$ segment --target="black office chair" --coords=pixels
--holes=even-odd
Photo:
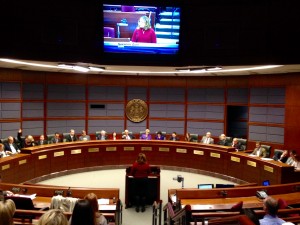
[[[278,149],[274,149],[274,154],[273,159],[277,161],[279,159],[280,159],[281,156],[284,150]]]
[[[55,134],[48,134],[47,136],[47,140],[48,144],[51,144],[52,139],[55,137]]]
[[[226,137],[226,141],[228,144],[229,147],[230,145],[231,147],[232,143],[233,138],[231,137]]]
[[[241,151],[245,151],[247,148],[247,139],[239,138],[237,138],[239,143],[240,143],[241,147]]]
[[[191,140],[191,142],[198,142],[198,140],[199,134],[190,134]]]
[[[261,147],[266,149],[267,155],[266,153],[266,158],[269,158],[270,157],[271,147],[272,146],[266,145],[261,145]]]
[[[63,133],[63,142],[66,142],[67,140],[67,136],[71,134],[69,133]]]

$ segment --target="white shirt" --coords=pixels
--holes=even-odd
[[[12,145],[14,144],[9,144],[12,154],[17,154],[18,153],[14,146]]]

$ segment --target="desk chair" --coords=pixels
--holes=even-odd
[[[241,144],[241,150],[244,151],[247,149],[247,139],[239,138],[237,138],[239,143]]]
[[[55,134],[48,134],[47,136],[47,140],[48,144],[50,144],[52,140],[55,136]]]
[[[190,134],[191,140],[193,142],[198,142],[198,139],[199,135],[197,134]]]
[[[277,161],[279,159],[282,154],[284,150],[278,149],[274,149],[274,152],[273,159]]]
[[[63,133],[63,142],[67,142],[66,141],[67,136],[71,133]]]
[[[104,27],[103,30],[104,28],[103,33],[103,37],[106,37],[115,38],[115,29],[112,27]]]
[[[262,148],[265,148],[267,153],[266,158],[269,158],[270,157],[271,147],[272,146],[266,145],[261,145]]]

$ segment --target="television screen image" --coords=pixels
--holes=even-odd
[[[233,188],[236,186],[233,184],[216,184],[215,187],[218,188]]]
[[[120,53],[156,55],[174,55],[178,54],[179,48],[180,20],[180,7],[172,6],[150,5],[152,6],[125,5],[107,4],[103,4],[103,49],[104,53]]]
[[[270,185],[270,181],[268,180],[266,180],[262,182],[262,185],[265,186],[269,186]]]
[[[198,189],[213,189],[214,188],[214,184],[198,184]]]

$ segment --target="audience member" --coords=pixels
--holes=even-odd
[[[4,145],[1,143],[0,144],[0,158],[7,157],[8,156],[5,151],[4,149]]]
[[[140,137],[140,139],[145,140],[151,140],[152,139],[152,135],[150,134],[150,130],[148,129],[146,129],[144,135],[143,133]]]
[[[88,194],[83,198],[89,201],[92,207],[95,214],[95,223],[96,221],[95,225],[107,225],[107,221],[105,217],[104,217],[102,213],[99,212],[98,198],[97,198],[96,194],[92,193],[90,193]]]
[[[18,135],[17,136],[18,140],[20,143],[21,148],[31,147],[36,145],[36,142],[35,144],[33,136],[29,135],[25,136],[25,138],[22,137],[22,129],[19,129]]]
[[[78,141],[78,139],[76,135],[75,134],[75,130],[73,129],[71,129],[69,134],[67,135],[65,139],[66,139],[66,142],[71,142]]]
[[[164,135],[163,135],[161,131],[159,131],[156,133],[155,140],[165,140],[166,139]]]
[[[279,218],[278,218],[277,214],[278,208],[278,201],[273,198],[269,196],[270,197],[265,198],[263,202],[263,208],[266,214],[263,218],[264,219],[259,219],[260,225],[280,225],[284,223],[285,221]]]
[[[230,144],[227,139],[225,134],[221,134],[219,137],[219,141],[217,143],[218,145],[229,146],[230,146]]]
[[[8,140],[7,143],[4,143],[4,148],[6,152],[6,154],[10,155],[19,153],[21,152],[18,147],[16,143],[14,142],[14,138],[11,136],[9,136],[7,140]]]
[[[292,165],[294,161],[295,155],[297,155],[296,151],[295,150],[291,150],[290,153],[290,155],[286,162],[286,164],[291,165]]]
[[[96,136],[96,140],[107,140],[108,138],[108,137],[105,130],[101,130],[100,132],[101,133]]]
[[[88,136],[85,130],[82,130],[81,136],[79,138],[80,141],[90,141],[91,139],[89,135]]]
[[[122,139],[129,140],[134,139],[134,136],[132,134],[131,135],[127,129],[125,131],[124,129],[124,134],[122,135]]]
[[[243,150],[242,147],[237,138],[233,138],[233,140],[231,146],[231,147],[235,148],[236,151],[242,151]]]
[[[60,134],[57,132],[55,132],[55,136],[52,138],[51,143],[58,143],[62,142],[61,137],[60,139]]]
[[[256,142],[256,147],[252,153],[251,154],[252,156],[256,156],[265,158],[267,156],[267,152],[265,148],[261,147],[261,146],[260,142]]]
[[[86,199],[82,200],[82,199],[77,201],[73,210],[72,215],[69,222],[70,225],[95,225],[95,215],[92,206],[89,201],[89,200]]]
[[[40,135],[39,139],[36,144],[39,145],[44,145],[49,143],[45,140],[45,139],[44,135]]]
[[[169,139],[169,140],[174,141],[179,141],[179,139],[176,132],[173,132],[170,138]]]
[[[214,140],[215,139],[211,138],[211,132],[207,132],[205,136],[202,137],[201,143],[208,144],[214,144]]]
[[[15,204],[12,199],[8,199],[4,201],[0,201],[0,225],[12,225],[14,224],[13,219],[14,214],[16,210],[16,208]]]
[[[137,28],[134,31],[132,37],[132,42],[136,42],[151,43],[157,43],[156,36],[154,29],[151,28],[150,18],[147,16],[141,16],[139,19]]]
[[[140,152],[137,158],[137,159],[133,164],[131,169],[131,173],[134,178],[135,178],[134,183],[135,203],[136,208],[136,212],[139,212],[141,207],[141,211],[143,212],[145,211],[146,197],[148,191],[147,188],[148,187],[147,182],[148,175],[150,174],[150,167],[148,161],[147,163],[146,155]]]
[[[37,223],[37,225],[68,225],[68,221],[66,216],[64,215],[62,210],[58,209],[50,209],[42,215],[39,219]]]
[[[279,161],[283,163],[287,163],[286,162],[288,158],[288,151],[287,150],[281,151],[283,152],[279,151],[275,152],[274,157],[273,155],[273,159],[276,161]]]

